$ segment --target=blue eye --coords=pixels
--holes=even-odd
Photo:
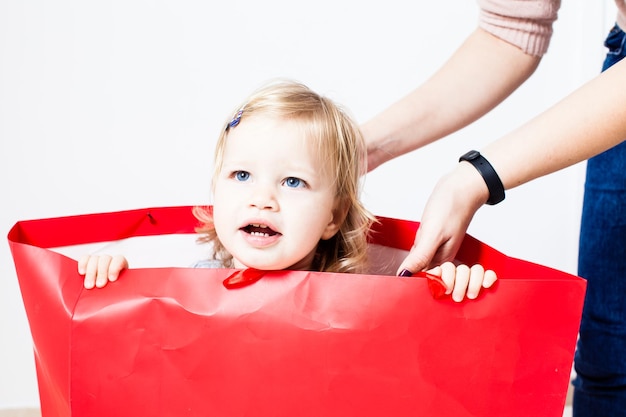
[[[288,187],[292,188],[296,188],[305,187],[306,185],[304,181],[298,178],[294,177],[289,177],[284,180],[284,184]]]
[[[235,177],[237,181],[247,181],[250,177],[250,173],[246,171],[237,171],[234,173],[234,177]]]

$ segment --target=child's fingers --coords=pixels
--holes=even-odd
[[[84,287],[87,289],[91,289],[95,287],[97,274],[98,258],[97,256],[90,256],[88,255],[80,259],[82,263],[83,269],[84,277]],[[80,266],[79,271],[80,273]]]
[[[102,288],[110,281],[116,281],[120,273],[123,269],[128,268],[128,263],[125,257],[118,255],[114,256],[104,255],[87,255],[80,258],[78,265],[79,274],[84,275],[84,285],[85,289]]]
[[[467,291],[470,280],[470,268],[465,265],[460,265],[456,267],[456,272],[454,282],[454,287],[452,293],[452,297],[454,301],[459,302],[463,300]]]
[[[446,290],[445,294],[450,294],[454,286],[454,283],[456,268],[452,262],[446,262],[443,264],[435,267],[427,271],[429,273],[440,277],[446,286]]]
[[[96,282],[95,284],[97,288],[103,288],[108,282],[109,278],[109,267],[111,263],[112,257],[108,255],[102,255],[98,257]]]
[[[490,270],[486,270],[484,274],[484,277],[482,285],[485,288],[490,288],[497,280],[497,275],[494,271]]]
[[[478,295],[484,283],[485,271],[481,265],[477,264],[470,267],[470,277],[468,286],[467,291],[467,297],[470,299],[475,299]]]
[[[112,257],[108,270],[108,281],[112,282],[117,280],[121,271],[126,268],[128,268],[128,263],[125,257],[118,255]]]
[[[90,258],[90,255],[83,255],[78,261],[78,273],[81,275],[85,275],[86,271],[86,267]]]
[[[428,272],[441,277],[447,288],[446,294],[452,294],[452,299],[457,302],[461,302],[464,298],[473,299],[477,298],[482,288],[490,288],[498,278],[493,270],[485,270],[483,266],[476,264],[470,268],[466,265],[456,265],[451,262],[447,262],[428,271]]]
[[[442,270],[441,266],[437,266],[427,271],[427,273],[441,277],[442,275]]]

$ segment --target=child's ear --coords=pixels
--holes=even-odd
[[[332,212],[332,216],[323,233],[321,239],[326,240],[330,239],[339,231],[345,220],[349,210],[350,205],[347,200],[343,200],[338,202]]]

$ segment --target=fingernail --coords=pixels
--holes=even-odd
[[[403,269],[399,274],[398,276],[405,277],[411,277],[413,275],[412,272],[406,269]]]

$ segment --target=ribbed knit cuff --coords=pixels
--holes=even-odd
[[[542,56],[547,52],[552,34],[552,22],[539,22],[535,20],[523,19],[514,19],[481,11],[480,16],[479,27],[499,38],[519,48],[524,52],[530,55],[537,56]]]

